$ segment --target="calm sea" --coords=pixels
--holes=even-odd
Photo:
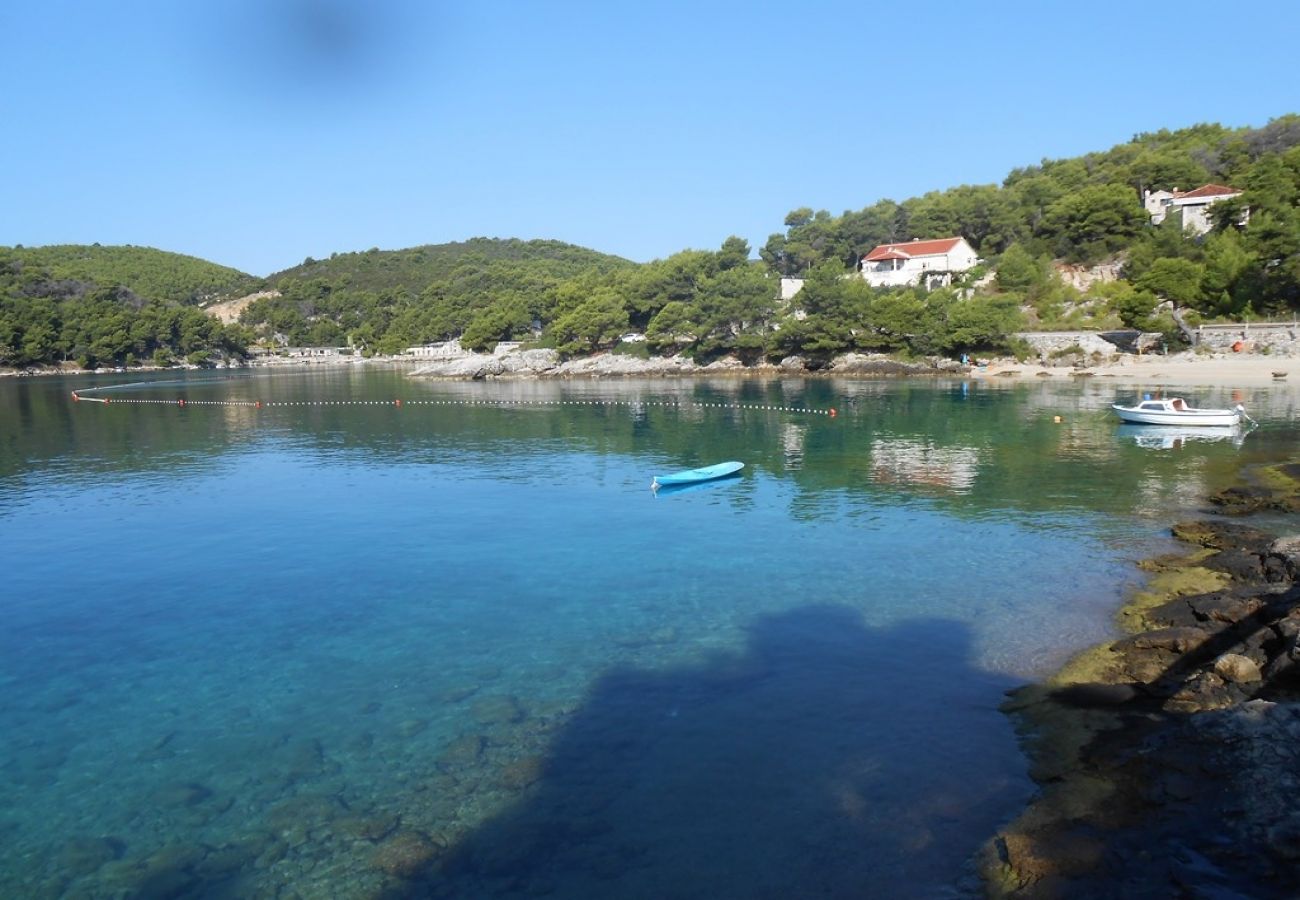
[[[1240,462],[1281,457],[1295,441],[1294,396],[1284,388],[1244,392],[1262,427],[1238,440],[1201,440],[1119,429],[1105,406],[1133,393],[1104,383],[1012,385],[979,381],[716,380],[442,383],[353,369],[115,387],[110,404],[71,401],[69,391],[133,378],[7,379],[0,386],[0,897],[445,897],[670,898],[948,897],[970,890],[968,858],[1033,792],[1010,722],[997,710],[1004,693],[1110,633],[1109,615],[1139,578],[1132,561],[1167,548],[1167,525],[1228,481]],[[732,459],[747,463],[741,477],[689,491],[651,493],[652,475]],[[1233,398],[1212,389],[1194,397],[1209,404]]]

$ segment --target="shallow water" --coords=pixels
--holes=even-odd
[[[384,399],[385,405],[237,407],[69,403],[69,390],[111,380],[12,379],[1,385],[0,542],[6,559],[0,665],[0,896],[363,897],[635,897],[946,896],[967,890],[967,858],[1032,792],[1009,722],[996,710],[1004,692],[1107,634],[1109,615],[1138,576],[1130,562],[1164,547],[1167,525],[1247,460],[1278,457],[1294,439],[1290,393],[1260,390],[1244,398],[1264,426],[1241,441],[1184,440],[1166,447],[1119,432],[1105,411],[1115,387],[969,382],[778,380],[456,384],[416,381],[390,370],[321,372],[128,387],[100,397],[289,402]],[[684,492],[650,492],[651,475],[726,459],[746,461],[743,477]]]

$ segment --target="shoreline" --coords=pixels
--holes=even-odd
[[[1171,531],[1187,551],[1140,562],[1152,577],[1115,615],[1123,637],[1083,650],[1047,680],[1012,691],[1003,709],[1015,722],[1040,793],[990,841],[976,859],[988,895],[999,899],[1134,896],[1223,896],[1292,897],[1300,894],[1300,813],[1289,800],[1300,779],[1300,535],[1275,536],[1241,521],[1258,512],[1300,513],[1300,463],[1285,462],[1243,470],[1236,485],[1208,498],[1218,515],[1175,524]]]
[[[1194,387],[1241,387],[1286,386],[1288,375],[1300,379],[1300,359],[1252,354],[1196,354],[1191,351],[1168,356],[1126,356],[1090,365],[1050,365],[999,358],[975,367],[950,360],[905,361],[881,354],[844,354],[824,368],[810,369],[798,357],[775,364],[746,365],[728,358],[703,366],[675,358],[641,358],[608,353],[576,359],[560,364],[547,362],[544,371],[501,364],[502,357],[479,355],[442,363],[404,356],[322,360],[296,359],[229,367],[145,367],[104,369],[51,368],[38,370],[0,369],[0,377],[34,377],[204,371],[219,372],[286,369],[299,370],[361,366],[410,367],[412,377],[458,380],[516,379],[521,380],[548,380],[638,377],[745,377],[750,376],[859,377],[957,377],[975,380],[996,379],[1005,381],[1103,379],[1124,383]]]

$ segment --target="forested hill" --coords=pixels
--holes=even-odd
[[[0,366],[20,367],[69,363],[84,368],[105,366],[168,365],[183,361],[197,366],[242,357],[252,334],[239,326],[226,327],[197,307],[198,302],[247,290],[260,281],[239,271],[181,255],[147,248],[66,246],[0,248]]]
[[[22,247],[0,248],[0,263],[40,270],[52,281],[74,281],[101,288],[124,288],[142,299],[196,305],[212,299],[237,295],[254,290],[261,280],[243,272],[194,257],[146,247],[126,246],[105,246],[95,245],[54,245],[30,248]]]
[[[393,354],[415,343],[460,337],[467,346],[483,348],[513,336],[531,336],[536,326],[552,322],[557,289],[566,284],[575,285],[586,279],[615,278],[640,267],[630,261],[558,241],[476,238],[467,241],[391,251],[374,249],[358,253],[335,254],[325,261],[307,260],[299,266],[270,276],[267,281],[280,295],[257,300],[244,311],[240,319],[266,336],[275,335],[293,345],[358,345],[370,353]]]
[[[360,291],[388,291],[400,289],[417,294],[436,282],[450,280],[489,268],[505,269],[518,265],[540,272],[551,278],[568,278],[587,271],[606,271],[635,265],[630,261],[560,241],[505,239],[478,237],[464,241],[394,250],[371,249],[363,252],[336,253],[323,260],[306,259],[302,264],[268,276],[267,282],[274,287],[290,279],[300,280],[320,279],[330,285]]]

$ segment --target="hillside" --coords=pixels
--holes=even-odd
[[[268,276],[267,282],[275,287],[287,279],[303,280],[320,279],[330,284],[359,291],[387,291],[401,289],[416,295],[435,282],[448,280],[462,267],[485,268],[503,264],[524,263],[540,269],[550,276],[565,278],[587,271],[607,271],[635,264],[621,258],[559,241],[480,238],[465,241],[395,250],[372,249],[362,252],[338,253],[325,260],[306,259],[302,264]]]
[[[76,281],[100,288],[125,288],[143,299],[195,305],[211,299],[249,293],[257,287],[261,280],[237,270],[193,257],[152,248],[131,246],[104,246],[95,245],[55,245],[40,247],[0,247],[0,262],[41,269],[54,281]]]
[[[67,364],[85,368],[185,363],[200,365],[243,358],[249,336],[240,326],[227,327],[192,304],[216,290],[231,290],[252,280],[241,273],[191,258],[143,248],[92,248],[52,247],[33,250],[0,248],[0,366],[18,368]]]

